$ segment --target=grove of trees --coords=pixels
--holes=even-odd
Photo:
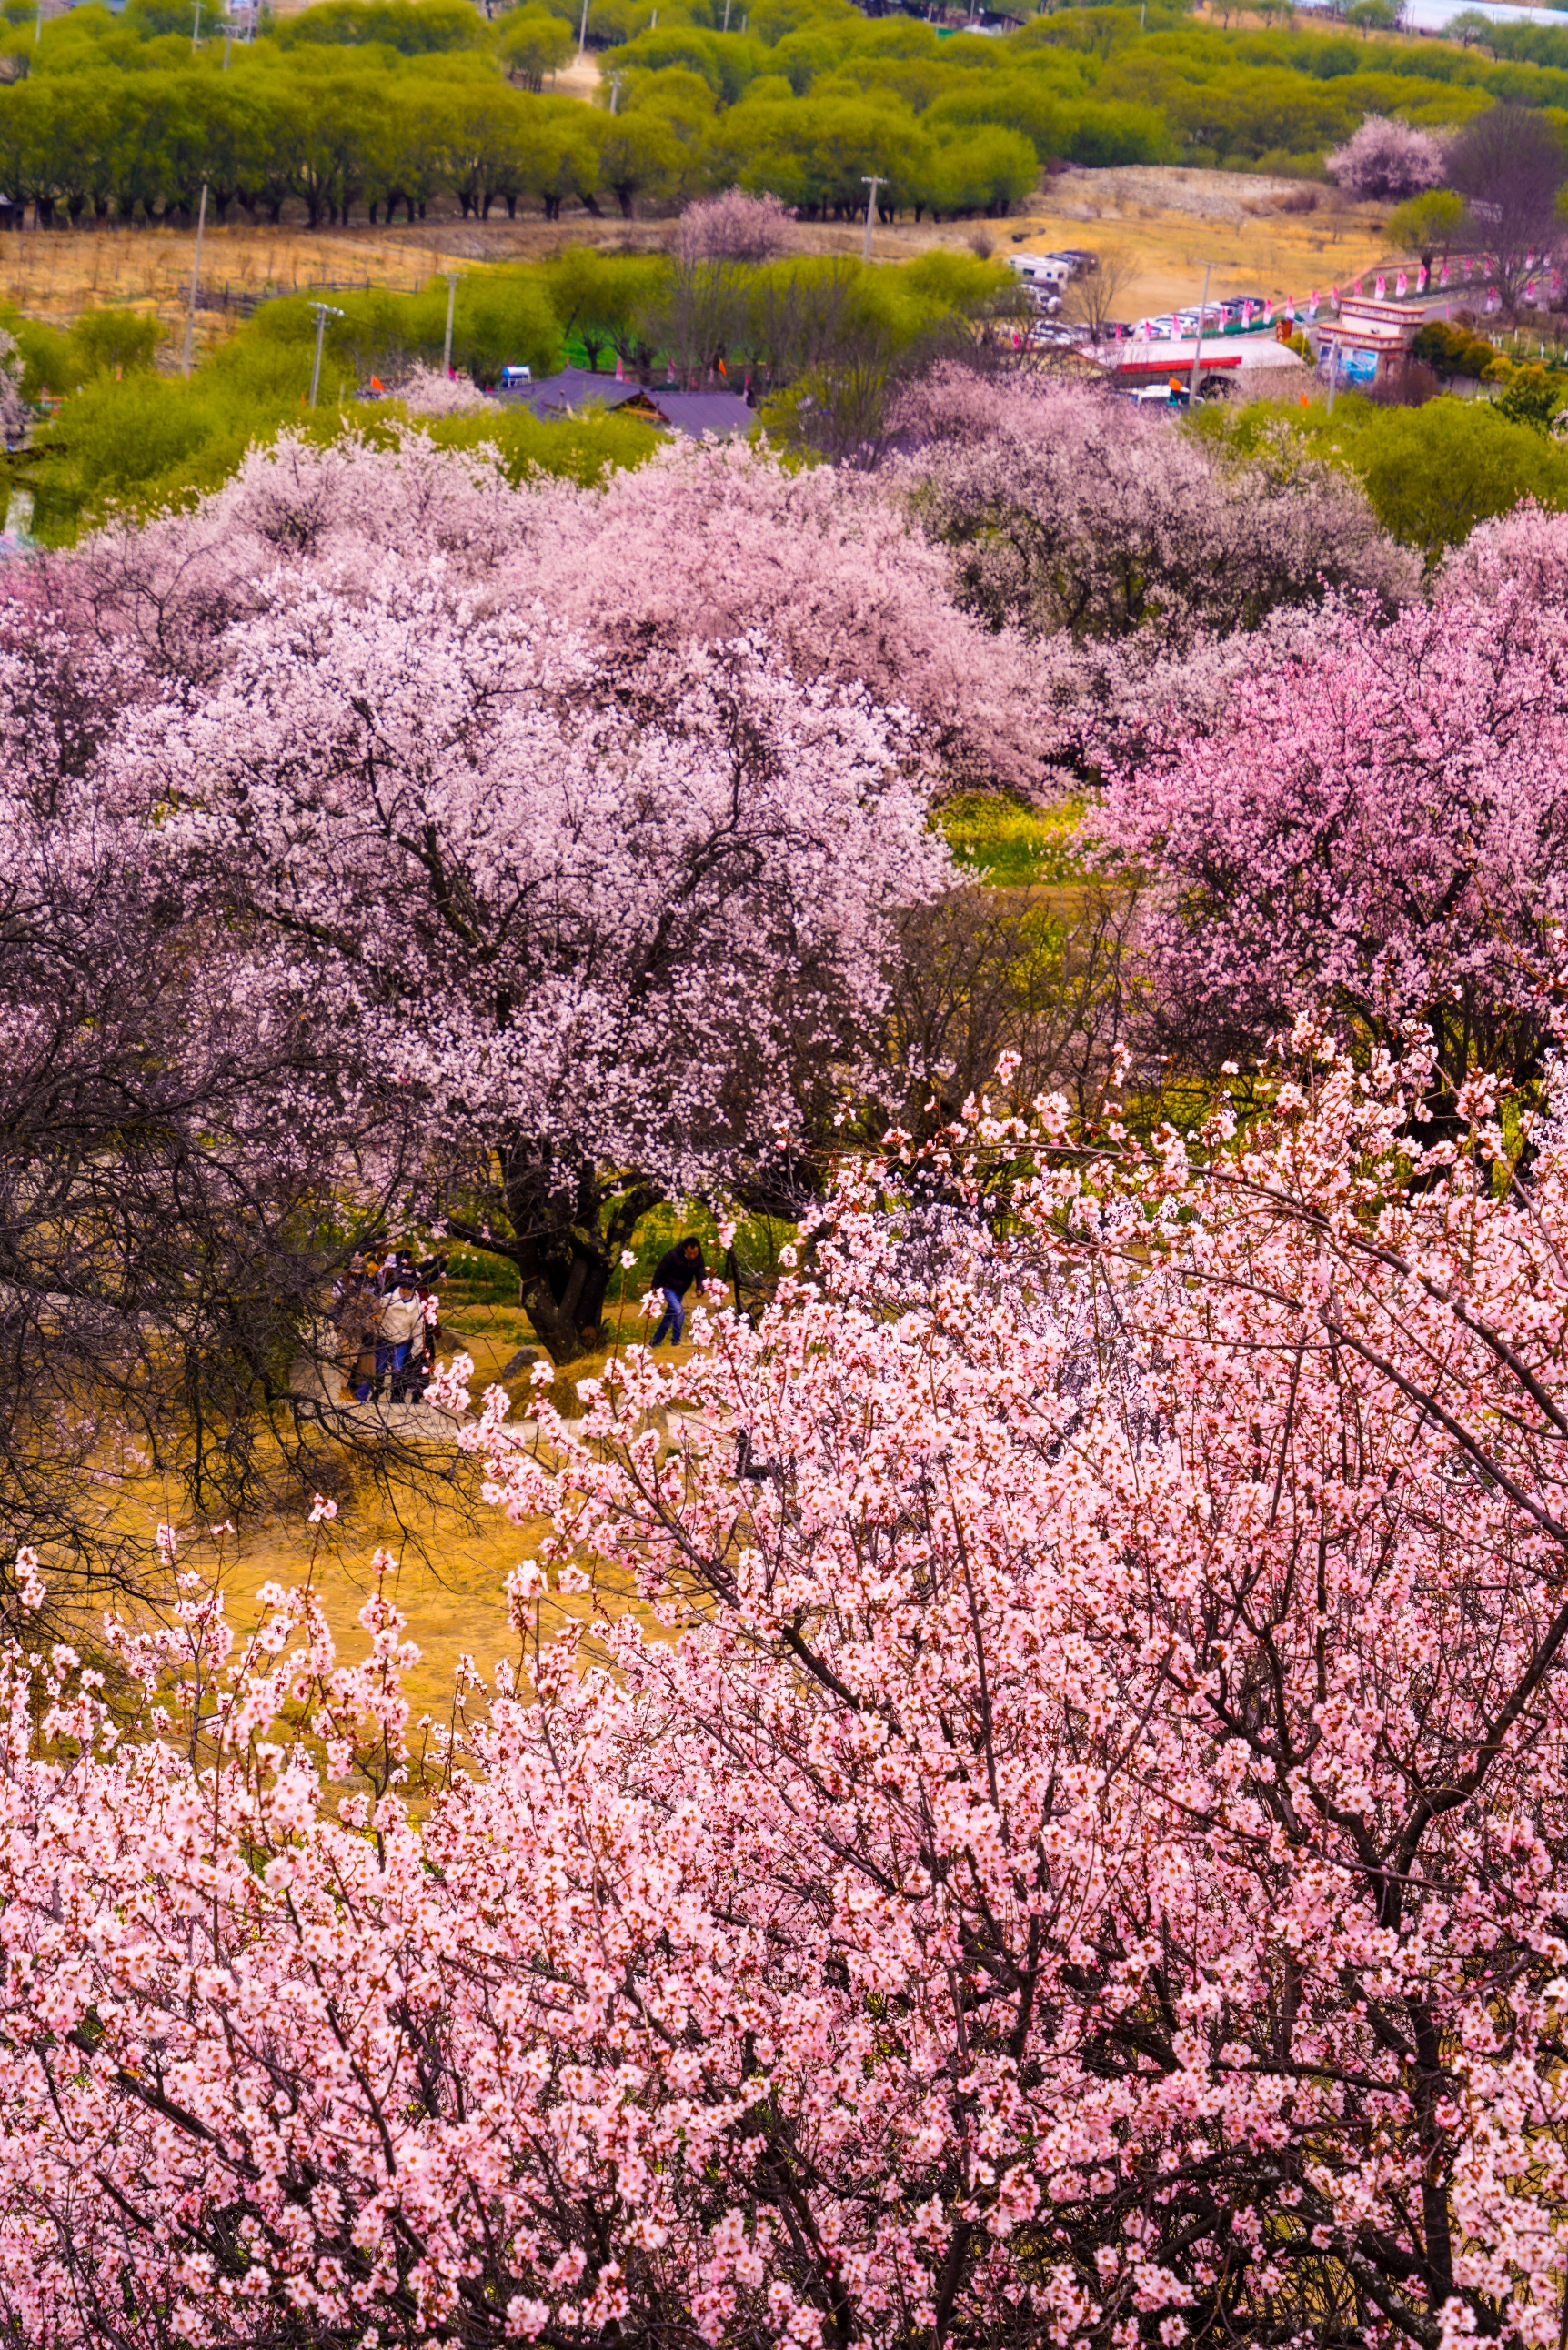
[[[867,20],[846,0],[589,0],[588,40],[615,80],[614,107],[582,105],[550,88],[581,26],[574,0],[530,0],[492,20],[462,0],[333,0],[246,39],[231,39],[220,16],[197,20],[178,0],[133,0],[121,13],[87,5],[48,23],[35,44],[31,11],[10,0],[12,32],[0,48],[0,187],[47,222],[188,222],[205,182],[220,218],[418,219],[439,194],[481,218],[505,210],[673,213],[691,196],[733,184],[778,195],[810,219],[863,212],[866,173],[882,178],[877,201],[889,217],[1002,213],[1033,190],[1043,164],[1174,161],[1314,172],[1370,117],[1398,118],[1424,135],[1454,128],[1496,102],[1531,109],[1559,140],[1568,120],[1568,35],[1528,27],[1525,57],[1429,42],[1368,42],[1347,32],[1275,28],[1239,32],[1193,21],[1174,2],[1057,9],[1002,39],[950,34],[905,17]]]

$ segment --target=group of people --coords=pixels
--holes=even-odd
[[[332,1287],[331,1320],[337,1336],[341,1377],[340,1402],[380,1400],[389,1382],[391,1403],[421,1402],[440,1347],[439,1300],[433,1285],[445,1270],[445,1260],[436,1257],[418,1264],[407,1252],[390,1252],[381,1258],[356,1253]]]
[[[446,1259],[438,1257],[418,1263],[405,1251],[393,1251],[382,1257],[356,1253],[333,1284],[330,1312],[341,1376],[339,1402],[379,1401],[389,1389],[392,1404],[421,1401],[440,1348],[439,1299],[434,1285],[446,1271]],[[703,1284],[705,1269],[700,1240],[690,1235],[667,1253],[654,1274],[652,1288],[663,1296],[665,1309],[650,1341],[655,1348],[668,1336],[672,1346],[681,1343],[687,1294]]]

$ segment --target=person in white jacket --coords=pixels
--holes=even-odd
[[[427,1326],[424,1303],[418,1290],[412,1271],[404,1274],[382,1309],[377,1336],[377,1396],[389,1369],[391,1376],[391,1401],[398,1404],[410,1398],[417,1401],[422,1392]]]

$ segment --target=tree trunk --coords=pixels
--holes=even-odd
[[[619,1256],[643,1214],[659,1202],[660,1192],[631,1174],[602,1176],[594,1167],[573,1169],[524,1145],[500,1151],[505,1213],[512,1232],[503,1239],[485,1228],[449,1218],[449,1230],[456,1239],[507,1259],[519,1273],[519,1300],[553,1361],[561,1366],[578,1360],[596,1347]]]

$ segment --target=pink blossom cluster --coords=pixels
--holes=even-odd
[[[1086,383],[983,375],[950,362],[908,387],[893,420],[906,452],[902,473],[916,510],[952,556],[959,598],[992,627],[1080,646],[1140,645],[1168,653],[1257,629],[1277,608],[1315,605],[1336,586],[1392,608],[1419,592],[1419,568],[1384,532],[1355,477],[1303,456],[1287,428],[1267,433],[1245,457],[1201,442]]]
[[[253,609],[279,569],[303,573],[350,597],[386,566],[442,565],[452,593],[525,619],[536,611],[617,657],[649,642],[712,644],[758,630],[804,681],[829,681],[913,712],[931,781],[973,778],[1033,789],[1044,771],[1035,721],[1047,672],[1041,657],[1010,629],[992,633],[954,607],[948,558],[882,489],[826,469],[794,471],[746,444],[665,446],[645,465],[589,488],[548,477],[511,484],[493,452],[444,452],[414,429],[386,449],[349,436],[324,449],[288,438],[249,455],[234,479],[191,512],[108,530],[48,572],[49,593],[94,632],[130,643],[158,669],[187,676],[211,672],[226,621]]]
[[[1568,813],[1562,779],[1568,736],[1568,647],[1560,583],[1568,568],[1568,524],[1529,511],[1477,533],[1435,581],[1428,601],[1407,604],[1391,622],[1348,600],[1334,600],[1308,623],[1289,616],[1234,650],[1208,692],[1194,692],[1194,676],[1168,669],[1166,716],[1150,693],[1114,773],[1099,826],[1103,837],[1151,877],[1144,942],[1171,1034],[1185,1050],[1201,1031],[1210,1060],[1261,1052],[1268,1035],[1301,1010],[1332,1005],[1343,1022],[1394,1044],[1412,1022],[1434,1039],[1453,1083],[1473,1064],[1533,1076],[1562,957]]]
[[[490,406],[484,395],[469,378],[447,373],[417,361],[392,389],[410,415],[433,417],[486,413]]]
[[[719,194],[689,202],[682,212],[676,231],[674,249],[679,263],[687,268],[707,263],[764,263],[795,249],[794,213],[774,193],[750,194],[734,186]]]
[[[509,1585],[519,1641],[462,1754],[408,1716],[404,1624],[379,1592],[366,1607],[367,1661],[340,1665],[313,1597],[274,1590],[248,1644],[193,1586],[167,1633],[109,1632],[151,1711],[133,1739],[68,1649],[33,1668],[8,1651],[0,1769],[0,2299],[26,2345],[306,2340],[905,2344],[912,2338],[1113,2344],[1350,2334],[1367,2344],[1556,2343],[1568,2256],[1561,2020],[1568,1980],[1563,1342],[1568,1314],[1568,1166],[1549,1139],[1527,1195],[1492,1181],[1505,1105],[1490,1079],[1466,1085],[1463,1146],[1424,1149],[1407,1123],[1431,1075],[1423,1059],[1353,1068],[1304,1021],[1266,1118],[1240,1140],[1219,1112],[1201,1136],[1072,1144],[1063,1101],[973,1100],[923,1175],[952,1201],[944,1257],[904,1282],[916,1197],[898,1157],[845,1180],[778,1310],[755,1331],[702,1311],[695,1359],[677,1375],[633,1348],[612,1381],[584,1383],[585,1438],[526,1442],[494,1390],[469,1430],[501,1508],[550,1530]],[[596,1609],[597,1575],[639,1588],[656,1624]],[[673,1454],[655,1418],[678,1388],[695,1413]]]
[[[882,1000],[888,904],[920,902],[942,889],[951,868],[920,791],[906,779],[907,728],[860,694],[794,677],[759,635],[716,645],[654,646],[619,666],[542,617],[478,594],[442,562],[367,567],[346,593],[310,573],[275,573],[250,612],[213,639],[220,671],[210,685],[171,690],[129,716],[111,758],[122,791],[140,805],[161,804],[157,851],[268,941],[261,969],[420,1093],[437,1151],[502,1139],[506,1150],[632,1166],[680,1191],[700,1185],[781,1125],[793,1131],[800,1060],[855,1048],[857,1028]]]
[[[1397,118],[1369,113],[1347,140],[1327,156],[1325,167],[1330,177],[1355,201],[1397,202],[1442,185],[1445,177],[1447,140],[1441,133],[1416,127]]]

